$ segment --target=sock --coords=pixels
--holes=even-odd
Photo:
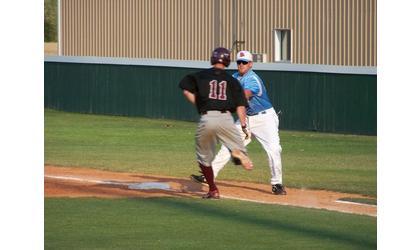
[[[199,166],[202,171],[202,172],[206,179],[209,186],[209,191],[212,191],[217,190],[217,186],[215,184],[214,179],[214,175],[213,170],[211,166],[205,166],[199,163]]]

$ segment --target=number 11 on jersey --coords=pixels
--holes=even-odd
[[[222,81],[219,83],[215,80],[213,80],[209,82],[210,87],[209,96],[210,99],[227,100],[226,93],[226,89],[227,83],[226,81]],[[218,87],[218,91],[217,89]]]

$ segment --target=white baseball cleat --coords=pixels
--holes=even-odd
[[[253,164],[249,157],[244,153],[241,151],[237,149],[233,150],[232,150],[231,154],[233,158],[235,158],[239,160],[244,169],[248,170],[252,170],[253,168]]]

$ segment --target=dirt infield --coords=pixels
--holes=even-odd
[[[55,167],[46,165],[44,172],[44,189],[45,197],[100,197],[109,198],[132,197],[189,197],[200,198],[207,191],[207,186],[196,183],[187,178],[181,178],[153,175],[149,175],[138,173],[125,173],[104,171],[84,168]],[[367,198],[361,195],[317,190],[308,190],[287,188],[288,195],[284,196],[278,196],[271,194],[269,184],[248,183],[235,181],[217,181],[222,198],[242,200],[270,204],[288,205],[302,207],[324,209],[335,211],[373,216],[376,216],[377,210],[376,206],[372,205],[338,201],[341,198]],[[137,184],[146,184],[150,182],[167,185],[169,189],[132,189]]]

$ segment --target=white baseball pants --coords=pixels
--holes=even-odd
[[[269,166],[271,171],[271,178],[270,182],[272,185],[277,184],[282,184],[282,172],[281,153],[282,149],[280,143],[280,139],[278,131],[279,120],[274,108],[269,108],[271,109],[265,110],[265,114],[260,112],[259,114],[252,116],[248,116],[248,127],[253,137],[254,137],[260,142],[267,154]],[[212,163],[212,166],[215,179],[219,172],[231,158],[231,154],[226,146],[222,145],[221,149],[216,156]],[[240,122],[238,120],[235,124],[241,135],[245,146],[251,142],[251,139],[245,140],[245,135],[242,131]]]
[[[207,114],[201,116],[199,123],[197,127],[195,139],[196,139],[196,153],[197,161],[203,165],[210,166],[215,157],[216,150],[216,146],[219,141],[232,150],[238,149],[246,153],[246,149],[241,138],[240,132],[237,129],[232,116],[230,112],[222,113],[219,111],[207,111]]]

